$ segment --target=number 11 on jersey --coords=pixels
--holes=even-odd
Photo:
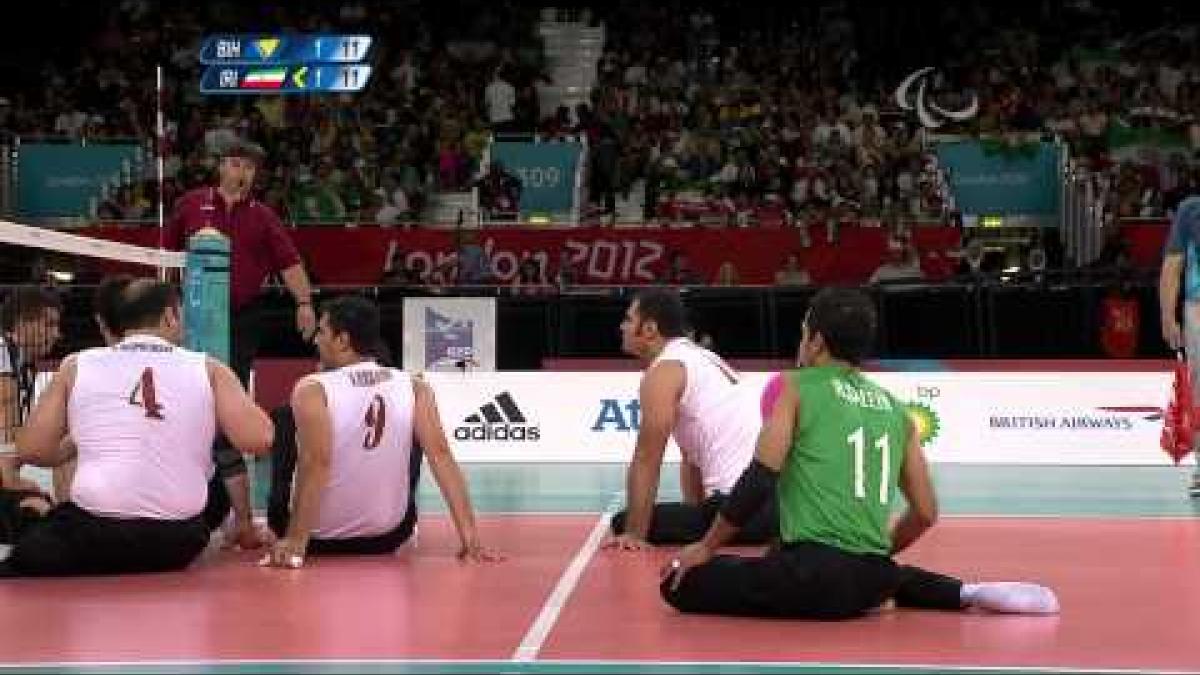
[[[847,436],[847,442],[853,446],[854,454],[854,485],[855,497],[859,499],[866,499],[866,481],[865,470],[866,459],[865,455],[866,437],[864,428],[860,427]],[[878,499],[881,504],[887,504],[889,495],[890,455],[890,443],[889,434],[885,433],[876,439],[873,445],[879,450],[881,468],[879,483]]]

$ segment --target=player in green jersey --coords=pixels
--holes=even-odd
[[[902,406],[886,391],[865,377],[857,368],[871,347],[877,323],[873,306],[866,294],[851,289],[825,289],[814,296],[803,326],[798,360],[807,367],[789,374],[758,440],[755,458],[739,480],[703,539],[684,548],[664,571],[663,598],[679,611],[750,616],[841,619],[859,616],[894,598],[898,605],[951,610],[975,607],[1007,612],[1055,613],[1059,602],[1050,589],[1027,583],[965,584],[959,580],[897,563],[891,557],[911,545],[936,522],[938,507],[920,440]],[[762,557],[716,555],[768,498],[778,499],[781,543]],[[908,508],[889,528],[888,519],[897,491],[904,496]]]

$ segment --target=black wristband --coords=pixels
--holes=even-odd
[[[722,517],[731,524],[740,528],[746,525],[762,507],[766,500],[774,498],[777,479],[777,472],[764,465],[756,457],[743,473],[722,505],[720,512]]]

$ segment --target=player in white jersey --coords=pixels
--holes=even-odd
[[[682,544],[701,538],[751,458],[762,422],[757,409],[758,393],[742,383],[740,375],[715,354],[685,337],[685,311],[677,292],[665,288],[642,291],[631,304],[621,325],[623,350],[648,364],[639,387],[640,425],[634,455],[627,472],[627,509],[613,517],[613,537],[606,542],[606,547],[630,550],[643,549],[649,544]],[[673,436],[681,451],[680,478],[683,503],[655,503],[661,466],[668,439]],[[774,535],[774,504],[770,504],[741,532],[739,543],[763,543]]]
[[[111,347],[119,342],[123,335],[120,313],[121,295],[126,287],[136,279],[131,274],[107,275],[97,287],[93,300],[93,316],[104,345]],[[219,471],[215,471],[209,484],[208,497],[202,518],[211,533],[225,523],[232,506],[229,491]],[[68,446],[64,449],[72,459],[53,469],[54,500],[60,502],[70,500],[70,488],[75,468],[75,446],[69,437],[63,440]],[[232,531],[226,535],[225,542],[228,547],[246,540],[239,524],[237,531]]]
[[[300,567],[307,553],[381,554],[393,552],[410,537],[417,520],[416,497],[422,449],[449,508],[460,538],[459,558],[474,561],[500,560],[500,556],[481,545],[466,484],[442,429],[432,389],[418,378],[378,362],[385,351],[380,333],[380,315],[374,304],[359,296],[342,296],[323,306],[315,339],[323,371],[298,380],[291,397],[290,415],[294,417],[295,433],[291,434],[287,411],[278,416],[273,461],[275,465],[269,502],[269,524],[280,538],[262,563],[278,567]]]
[[[201,517],[213,468],[211,446],[217,427],[242,451],[258,455],[268,449],[274,432],[269,418],[250,399],[230,369],[215,361],[176,346],[182,337],[180,299],[172,286],[146,278],[131,282],[122,293],[119,313],[125,333],[116,345],[81,352],[66,358],[16,440],[22,462],[52,468],[70,459],[68,445],[61,443],[68,432],[77,448],[77,467],[70,489],[70,500],[56,506],[48,515],[21,534],[0,573],[26,576],[152,572],[184,568],[205,548],[209,535]]]

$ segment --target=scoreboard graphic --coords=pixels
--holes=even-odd
[[[309,35],[281,34],[235,35],[209,35],[201,46],[200,61],[206,67],[201,80],[201,91],[205,94],[281,94],[361,91],[367,85],[373,69],[367,62],[374,38],[364,35]]]

